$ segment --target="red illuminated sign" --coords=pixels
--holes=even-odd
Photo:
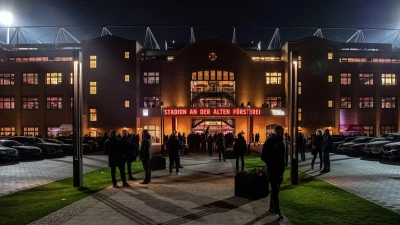
[[[251,115],[261,115],[261,109],[253,108],[255,109],[239,108],[168,108],[164,109],[164,115],[167,116],[240,116],[249,115],[249,111]]]

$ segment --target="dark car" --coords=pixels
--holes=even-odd
[[[43,141],[41,138],[34,137],[28,136],[14,136],[9,138],[9,140],[14,140],[28,146],[32,146],[39,147],[42,151],[43,156],[63,156],[63,150],[61,145],[59,144],[51,143]]]
[[[18,151],[16,149],[8,147],[2,146],[0,146],[0,162],[9,161],[14,161],[17,157],[18,159]]]
[[[42,140],[44,140],[46,142],[52,143],[59,144],[61,145],[63,149],[64,155],[72,155],[73,153],[73,144],[71,143],[64,143],[63,141],[53,138],[42,138]]]
[[[343,139],[340,140],[337,136],[336,139],[334,136],[333,139],[333,151],[336,152],[339,145],[345,143],[349,142],[357,138],[359,138],[359,136],[352,136],[348,137],[344,137]],[[339,140],[341,141],[336,141]]]
[[[70,144],[73,145],[74,143],[73,144],[73,139],[72,139],[68,137],[59,136],[61,137],[56,137],[56,140],[58,140],[66,144]],[[88,144],[85,140],[84,138],[82,142],[83,144],[83,152],[86,153],[91,152],[92,150],[92,145]]]
[[[0,145],[3,146],[9,147],[18,150],[19,159],[35,159],[42,158],[42,151],[40,148],[33,146],[26,146],[16,141],[12,140],[0,140]]]

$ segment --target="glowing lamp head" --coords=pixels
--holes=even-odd
[[[11,25],[13,18],[12,14],[9,12],[0,12],[0,21],[2,24],[7,26],[8,28]]]

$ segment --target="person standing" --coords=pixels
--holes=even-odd
[[[322,146],[324,138],[322,135],[323,133],[321,129],[319,129],[316,131],[316,135],[313,140],[312,147],[312,153],[313,157],[311,165],[311,169],[313,170],[314,169],[314,165],[317,155],[319,155],[320,163],[320,169],[321,171],[323,167],[322,152]]]
[[[279,202],[279,194],[280,186],[283,180],[283,174],[285,169],[286,163],[285,149],[285,145],[283,137],[284,133],[284,128],[278,124],[274,129],[274,133],[271,137],[266,140],[262,149],[261,158],[266,164],[267,175],[269,182],[271,186],[270,207],[269,212],[273,212],[277,214],[277,220],[281,220],[283,217],[281,213]]]
[[[136,159],[135,152],[137,151],[138,147],[132,140],[131,137],[129,137],[126,130],[123,130],[121,139],[119,141],[122,151],[127,155],[126,159],[128,175],[129,180],[135,180],[137,179],[132,176],[132,171],[131,167],[132,163],[134,160],[135,157]]]
[[[174,131],[171,136],[168,140],[167,143],[167,147],[169,150],[169,162],[170,160],[169,169],[169,173],[171,176],[174,164],[176,165],[176,174],[178,175],[180,174],[179,170],[180,166],[180,155],[181,143],[176,135],[176,132]]]
[[[222,133],[219,133],[217,138],[216,141],[217,148],[219,155],[219,160],[221,163],[221,153],[222,155],[223,161],[227,161],[225,159],[225,141],[224,137]]]
[[[324,167],[322,171],[323,172],[330,172],[330,157],[329,155],[332,150],[333,152],[333,139],[331,135],[330,134],[329,129],[325,129],[324,135],[323,146],[323,155]]]
[[[213,148],[214,140],[212,136],[213,135],[209,135],[207,139],[208,151],[209,156],[212,156],[212,152]]]
[[[152,140],[148,130],[143,130],[142,135],[142,140],[140,148],[139,153],[145,173],[145,178],[143,182],[140,184],[147,184],[151,182],[151,169],[150,165],[151,155],[151,150]]]
[[[239,157],[241,160],[241,170],[243,173],[244,169],[244,154],[246,153],[247,149],[247,147],[246,142],[241,132],[240,134],[239,132],[238,137],[233,146],[233,149],[236,155],[236,172],[239,172]]]
[[[304,138],[302,132],[298,132],[297,138],[296,141],[296,146],[301,157],[301,161],[305,161],[305,157],[304,148],[303,149],[304,145]]]
[[[123,187],[127,187],[131,186],[126,182],[125,171],[125,167],[124,169],[125,162],[124,158],[125,156],[120,147],[119,141],[118,140],[116,136],[116,132],[113,130],[111,130],[109,138],[105,141],[104,148],[107,155],[108,153],[109,162],[109,166],[111,169],[111,174],[113,186],[114,188],[118,188],[116,177],[116,167],[118,167],[120,172],[120,177],[123,183]]]

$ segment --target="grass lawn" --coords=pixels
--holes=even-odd
[[[0,196],[0,224],[9,225],[28,224],[77,201],[95,193],[113,184],[111,182],[110,168],[107,167],[90,172],[84,174],[83,181],[84,187],[78,188],[73,187],[73,181],[72,177],[50,183],[4,196]],[[141,161],[132,163],[132,173],[136,173],[143,170]],[[117,168],[117,181],[119,177],[119,171]]]
[[[356,224],[360,225],[385,224],[400,224],[400,214],[399,214],[367,200],[314,177],[299,171],[299,185],[294,186],[290,185],[290,170],[287,168],[284,175],[284,180],[281,187],[281,191],[279,195],[282,212],[292,224],[319,224],[323,225],[332,224]],[[255,153],[245,157],[245,165],[246,169],[250,170],[262,167],[266,165],[261,161],[260,156]]]

